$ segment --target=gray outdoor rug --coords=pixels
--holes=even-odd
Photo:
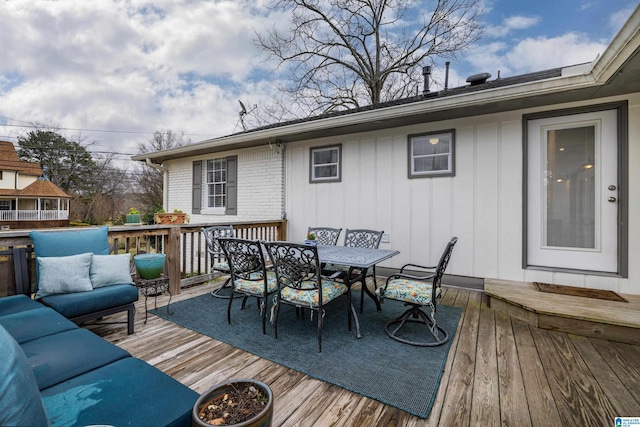
[[[346,311],[346,298],[339,299],[327,306],[322,330],[322,352],[318,354],[317,339],[317,317],[310,321],[308,310],[297,320],[294,307],[283,306],[278,323],[278,340],[274,339],[273,326],[267,322],[267,335],[262,334],[261,321],[255,298],[249,300],[245,309],[240,309],[241,298],[234,299],[231,315],[232,324],[228,324],[226,318],[227,300],[216,298],[206,294],[170,305],[173,314],[169,315],[164,307],[149,312],[182,326],[274,362],[296,370],[315,378],[328,382],[423,418],[427,418],[431,410],[440,381],[448,352],[460,318],[461,308],[438,305],[437,322],[451,335],[448,343],[434,348],[416,347],[398,342],[388,337],[383,328],[387,321],[398,316],[406,309],[402,303],[389,300],[382,305],[382,312],[376,312],[372,301],[365,295],[365,313],[358,313],[362,335],[362,339],[356,339],[354,326],[350,333],[347,328]],[[359,308],[359,292],[354,292],[353,305]]]

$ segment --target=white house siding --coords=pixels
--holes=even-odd
[[[2,179],[0,179],[0,189],[15,189],[16,187],[16,172],[12,171],[4,170],[2,172]]]
[[[597,100],[596,104],[629,99],[629,279],[596,275],[573,274],[522,269],[522,114],[594,104],[583,102],[404,127],[395,129],[312,140],[287,144],[286,179],[287,196],[286,208],[289,225],[288,237],[292,240],[302,240],[308,226],[321,226],[382,229],[389,235],[390,243],[382,243],[381,248],[397,249],[402,253],[387,262],[383,266],[398,268],[407,262],[436,265],[447,240],[454,235],[460,237],[447,273],[462,276],[522,281],[538,281],[613,290],[618,292],[640,294],[640,200],[635,195],[640,194],[640,172],[636,166],[640,164],[640,95]],[[452,129],[456,130],[456,177],[407,179],[407,134]],[[309,147],[342,143],[342,182],[309,184]]]
[[[283,194],[281,190],[283,178],[283,164],[281,154],[274,145],[272,149],[268,147],[223,152],[168,161],[163,165],[168,169],[169,181],[167,196],[167,210],[180,209],[189,214],[191,223],[203,223],[233,221],[255,221],[281,219],[283,207]],[[237,197],[237,215],[230,215],[206,213],[196,215],[192,213],[192,167],[193,161],[226,157],[234,155],[238,155]],[[205,204],[205,184],[203,179],[202,197],[203,201],[203,211],[206,211]],[[206,168],[203,164],[203,175]]]

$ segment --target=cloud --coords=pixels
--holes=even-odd
[[[609,20],[609,26],[613,31],[617,32],[627,21],[637,6],[638,5],[632,4],[626,8],[618,11],[612,14]]]
[[[103,129],[150,133],[157,129],[171,129],[177,132],[183,131],[196,141],[233,132],[238,122],[238,97],[252,105],[271,95],[272,85],[268,83],[274,76],[267,72],[251,40],[256,32],[285,20],[285,16],[264,6],[265,1],[245,0],[200,1],[194,0],[137,1],[84,0],[48,1],[14,0],[4,3],[0,11],[0,43],[3,47],[3,57],[0,63],[0,116],[14,118],[16,123],[42,122],[70,128]],[[138,141],[150,139],[150,134],[85,132],[102,147],[124,147],[131,153]],[[16,137],[20,129],[0,128],[0,135]]]
[[[491,43],[480,46],[470,53],[466,58],[476,72],[488,71],[496,78],[499,69],[502,77],[514,75],[589,62],[594,59],[606,49],[607,43],[591,41],[587,35],[575,32],[571,32],[555,37],[528,37],[512,45],[504,43]]]
[[[515,30],[524,30],[532,27],[536,25],[541,21],[541,17],[531,16],[521,16],[518,15],[505,18],[499,26],[491,26],[489,25],[485,27],[485,35],[496,38],[503,37]]]

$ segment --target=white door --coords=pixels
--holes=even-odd
[[[527,244],[527,265],[605,272],[618,272],[618,226],[617,179],[618,149],[617,110],[602,111],[532,120],[528,121]]]

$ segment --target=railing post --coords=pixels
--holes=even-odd
[[[287,239],[287,221],[288,220],[284,219],[280,221],[278,233],[278,240],[282,241],[286,241]]]
[[[181,231],[180,227],[170,227],[166,249],[168,269],[169,289],[172,295],[176,295],[180,293],[180,283],[181,279],[180,262],[180,239]]]

